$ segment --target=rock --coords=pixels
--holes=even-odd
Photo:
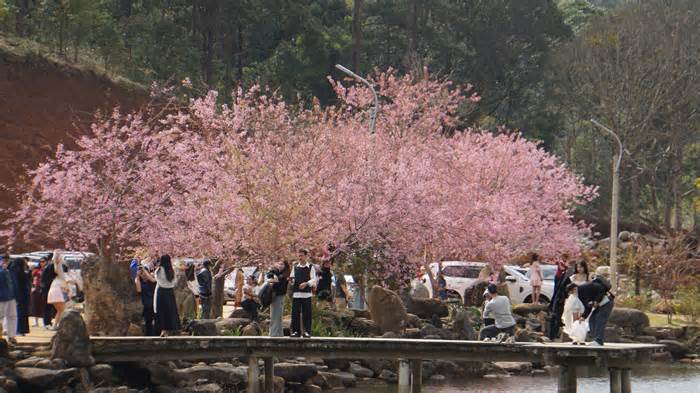
[[[689,353],[689,349],[687,345],[675,340],[659,340],[658,343],[666,346],[667,351],[672,355],[674,359],[680,359],[684,357]]]
[[[631,233],[628,231],[622,231],[618,234],[618,238],[620,242],[629,242],[631,239]]]
[[[392,331],[389,331],[381,335],[381,338],[390,339],[394,339],[399,338],[399,335],[396,333]]]
[[[415,315],[422,319],[431,319],[434,315],[440,318],[449,316],[449,309],[445,303],[437,299],[419,299],[408,296],[404,296],[403,300],[405,304],[405,308],[407,312]]]
[[[371,378],[374,376],[374,372],[368,368],[366,368],[356,363],[351,363],[348,371],[357,377],[364,378]]]
[[[119,387],[102,387],[90,390],[90,393],[130,393],[130,389],[126,386],[121,386]]]
[[[252,322],[247,325],[241,330],[241,336],[261,336],[262,334],[262,330],[259,325],[255,322]]]
[[[136,324],[132,323],[130,323],[127,329],[126,335],[129,336],[143,336],[146,334],[145,333],[142,327]]]
[[[285,362],[281,363],[275,364],[274,371],[275,376],[282,377],[285,381],[303,383],[318,373],[318,367],[313,364],[306,364],[288,363]]]
[[[434,363],[436,373],[444,375],[454,375],[457,371],[459,367],[456,363],[452,361],[442,360],[437,360],[433,361],[433,365]]]
[[[527,317],[531,314],[537,314],[543,311],[547,311],[549,306],[545,304],[523,303],[515,305],[512,309],[512,313],[520,316]]]
[[[113,369],[111,365],[105,364],[98,364],[90,367],[89,372],[91,380],[93,384],[100,385],[108,385],[112,382]]]
[[[43,359],[37,363],[34,367],[48,369],[58,370],[68,368],[67,362],[63,359]]]
[[[645,328],[649,327],[649,317],[642,311],[629,308],[622,308],[614,307],[607,323],[621,327],[627,332],[633,335],[638,335],[642,334]]]
[[[379,375],[383,369],[394,369],[398,366],[393,362],[389,360],[369,358],[365,359],[361,359],[360,362],[361,365],[373,371],[374,375]]]
[[[645,343],[656,343],[657,341],[656,337],[652,336],[645,336],[644,335],[635,337],[636,342]]]
[[[215,383],[208,383],[204,384],[199,384],[192,386],[187,387],[178,390],[178,393],[218,393],[226,390],[221,388],[221,386]]]
[[[85,297],[84,308],[85,323],[92,335],[126,336],[131,323],[138,324],[142,321],[142,305],[140,297],[134,290],[134,284],[129,275],[129,265],[99,257],[92,257],[81,263],[81,272]]]
[[[431,337],[437,337],[441,339],[449,340],[453,338],[452,334],[449,330],[445,329],[441,329],[434,326],[426,323],[420,331],[422,337],[426,338]]]
[[[210,320],[192,320],[188,321],[186,325],[184,330],[188,332],[194,336],[215,336],[219,335],[219,331],[217,327],[216,320],[208,319]]]
[[[370,312],[372,319],[379,327],[382,332],[392,331],[397,332],[401,332],[405,327],[408,319],[406,309],[400,297],[395,292],[376,285],[369,291],[368,301]]]
[[[518,375],[522,375],[529,374],[532,370],[532,363],[528,362],[495,362],[494,365],[500,368],[509,373]]]
[[[353,314],[355,318],[358,318],[371,319],[371,315],[369,311],[367,310],[353,309],[349,309]]]
[[[222,335],[241,329],[250,323],[250,320],[246,318],[224,318],[215,322],[216,330],[217,328],[218,335]]]
[[[477,336],[476,332],[473,327],[473,322],[471,318],[471,313],[465,310],[460,310],[454,314],[452,325],[452,331],[457,338],[463,340],[475,340]]]
[[[79,312],[75,310],[69,310],[64,312],[61,318],[56,331],[51,341],[51,358],[54,359],[60,358],[65,360],[69,366],[82,367],[91,367],[94,363],[94,359],[91,354],[91,347],[90,338],[85,324]]]
[[[31,357],[16,362],[15,365],[17,367],[34,367],[41,361],[47,359],[41,357],[31,356]]]
[[[174,385],[178,382],[178,378],[170,367],[159,363],[150,363],[142,365],[142,367],[147,370],[150,379],[150,383],[154,385]]]
[[[0,358],[7,358],[9,353],[9,346],[6,340],[0,336]]]
[[[437,368],[434,362],[432,361],[423,361],[422,364],[422,374],[423,380],[429,379],[431,376],[437,373]]]
[[[352,387],[356,386],[357,382],[357,379],[355,375],[349,372],[335,372],[337,373],[333,373],[335,377],[339,378],[342,382],[345,387]]]
[[[423,324],[423,322],[417,315],[409,313],[407,313],[407,327],[410,328],[421,328]]]
[[[347,327],[352,332],[362,336],[374,336],[382,334],[382,331],[377,323],[370,319],[358,318],[353,318],[349,323]]]
[[[250,314],[245,310],[241,308],[238,308],[234,310],[229,314],[228,318],[233,319],[246,319],[249,323],[250,319]]]
[[[537,333],[530,331],[526,329],[516,329],[515,336],[515,341],[518,342],[538,342],[538,338],[539,336]]]
[[[324,364],[330,369],[334,369],[338,370],[343,371],[348,369],[350,365],[349,361],[345,359],[324,359]]]
[[[321,387],[320,387],[316,385],[301,385],[297,391],[299,393],[321,393],[322,391]]]
[[[397,382],[398,380],[398,376],[395,372],[388,370],[382,370],[378,376],[378,379],[383,380],[390,382]]]
[[[441,381],[447,380],[445,379],[447,378],[443,375],[439,374],[435,374],[430,377],[430,380]]]
[[[610,342],[621,342],[621,335],[624,334],[624,330],[621,328],[614,325],[609,325],[605,327],[605,341]]]
[[[652,353],[651,355],[651,359],[652,361],[665,362],[670,362],[674,359],[671,353],[667,351],[662,351],[664,352]]]
[[[174,375],[178,380],[191,382],[203,379],[223,385],[235,385],[247,382],[247,367],[234,367],[233,365],[225,363],[218,363],[215,365],[197,365],[183,369],[173,370]]]
[[[16,367],[15,371],[19,388],[23,392],[42,392],[49,388],[58,388],[69,384],[78,379],[79,375],[78,369],[74,368],[63,370],[54,370],[34,368],[24,367]]]
[[[422,337],[421,334],[421,329],[414,328],[410,328],[405,330],[403,334],[401,336],[402,338],[413,339],[419,339]]]

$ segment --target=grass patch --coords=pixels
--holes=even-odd
[[[646,312],[650,322],[650,326],[655,327],[675,327],[691,325],[689,321],[685,316],[679,315],[673,315],[671,325],[668,324],[668,318],[666,314],[661,314],[649,312]]]

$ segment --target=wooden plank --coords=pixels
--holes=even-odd
[[[622,368],[621,371],[621,393],[631,393],[632,389],[631,388],[631,370],[628,368]]]
[[[576,365],[571,365],[564,364],[560,365],[557,392],[560,393],[577,393],[577,380]]]
[[[247,393],[260,393],[259,369],[257,357],[253,356],[248,356],[248,384]]]
[[[411,372],[411,388],[412,386],[411,393],[422,393],[422,360],[416,359],[410,360]]]
[[[273,358],[267,356],[264,360],[264,373],[265,393],[274,393],[274,363]]]
[[[610,393],[621,393],[621,374],[620,369],[616,368],[611,368],[609,369],[610,381]]]

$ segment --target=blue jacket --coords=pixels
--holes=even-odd
[[[0,267],[0,301],[7,301],[15,299],[15,285],[10,272],[4,268]]]

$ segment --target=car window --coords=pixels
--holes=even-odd
[[[65,265],[71,270],[78,270],[81,268],[80,263],[82,260],[81,258],[67,257],[65,257],[64,260]]]
[[[443,274],[448,277],[469,278],[478,278],[481,268],[473,266],[448,266],[443,268]]]

